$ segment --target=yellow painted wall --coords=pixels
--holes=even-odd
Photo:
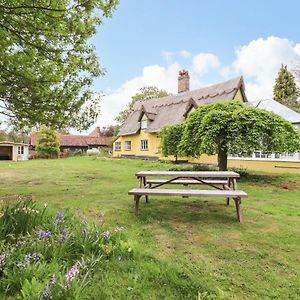
[[[122,155],[126,155],[147,156],[159,156],[158,150],[160,141],[157,134],[153,133],[148,133],[143,130],[142,130],[138,133],[133,135],[123,136],[119,137],[114,143],[115,145],[115,142],[121,142],[121,151],[114,151],[115,147],[113,144],[113,157],[119,157]],[[141,150],[141,140],[148,140],[148,150]],[[125,141],[131,141],[131,151],[125,150]]]
[[[291,173],[300,174],[300,161],[278,161],[274,160],[254,159],[232,159],[228,158],[228,167],[248,169],[251,170],[261,171],[273,173]],[[196,163],[210,164],[217,165],[217,156],[202,155],[200,158],[193,158],[189,159],[189,162]]]
[[[234,100],[241,100],[239,101],[243,102],[243,97],[241,92],[240,89],[239,89],[236,94],[234,98]]]

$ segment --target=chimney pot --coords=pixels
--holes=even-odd
[[[184,92],[189,91],[189,78],[190,80],[189,74],[187,70],[184,69],[179,71],[178,84],[178,93],[180,93]]]

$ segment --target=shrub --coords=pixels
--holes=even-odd
[[[169,171],[213,171],[217,169],[216,167],[208,165],[200,164],[192,164],[188,165],[176,166],[169,168]]]
[[[78,149],[77,149],[73,152],[73,156],[82,156],[83,154],[82,150]]]
[[[45,128],[43,128],[38,132],[37,137],[37,144],[36,148],[37,152],[37,156],[40,158],[57,158],[59,154],[60,149],[60,145],[58,135],[56,131],[51,129]]]

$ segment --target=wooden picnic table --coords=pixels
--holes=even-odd
[[[185,185],[194,184],[202,184],[211,186],[217,189],[221,189],[216,186],[222,184],[224,190],[228,190],[232,188],[233,190],[237,190],[237,179],[241,177],[238,173],[231,171],[140,171],[135,174],[138,180],[139,186],[140,188],[149,186],[149,188],[156,188],[165,185],[170,184],[174,184],[178,183],[180,184],[184,184],[183,180],[187,180]],[[170,179],[164,180],[149,180],[149,177],[170,177]],[[216,180],[217,178],[222,180]],[[207,180],[211,178],[213,180]],[[148,184],[150,181],[150,187]]]
[[[134,195],[134,199],[136,203],[136,215],[138,212],[139,198],[144,195],[148,203],[148,195],[180,196],[186,198],[190,196],[211,197],[224,197],[227,201],[227,205],[229,205],[229,199],[233,198],[235,201],[238,221],[241,221],[240,209],[241,197],[248,197],[245,192],[237,190],[237,179],[241,177],[238,173],[231,171],[140,171],[135,174],[138,180],[138,189],[132,189],[129,193],[130,195]],[[160,186],[179,184],[186,186],[191,185],[206,185],[218,190],[219,191],[214,190],[176,189],[159,189]]]

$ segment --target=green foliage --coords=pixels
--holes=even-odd
[[[164,97],[170,95],[169,93],[163,90],[159,90],[157,87],[151,86],[147,86],[149,87],[145,87],[141,88],[139,93],[135,94],[132,98],[131,102],[127,105],[126,109],[120,112],[119,114],[115,119],[117,122],[123,124],[126,119],[130,111],[133,107],[136,102],[141,101],[142,101],[154,98],[159,98]]]
[[[287,66],[282,65],[278,73],[273,90],[273,99],[294,110],[300,112],[300,105],[297,101],[299,94],[295,81],[295,79],[292,73],[288,71]]]
[[[73,156],[80,156],[84,155],[83,151],[81,149],[77,149],[73,152]]]
[[[8,131],[2,130],[0,130],[0,141],[10,141],[24,143],[29,143],[29,136],[24,132],[19,132],[12,129]]]
[[[70,212],[60,212],[56,216],[47,212],[45,207],[37,212],[36,207],[33,202],[25,203],[20,202],[15,204],[4,204],[0,209],[1,214],[0,219],[5,228],[0,227],[1,234],[0,239],[1,246],[0,265],[0,295],[19,297],[27,299],[86,299],[83,291],[88,284],[88,280],[92,278],[94,271],[98,267],[100,262],[117,257],[125,259],[131,259],[132,251],[128,252],[128,245],[123,239],[123,227],[117,227],[112,231],[105,230],[100,226],[89,224],[81,214],[77,216]],[[17,231],[15,227],[8,227],[13,223],[7,222],[9,210],[14,215],[10,218],[17,220],[23,219],[19,223],[31,224],[36,215],[43,215],[34,226],[27,226],[23,232]],[[8,240],[4,233],[15,238]],[[24,213],[21,219],[19,211]],[[25,206],[26,212],[22,211]]]
[[[57,133],[55,130],[46,128],[44,126],[37,134],[37,143],[36,147],[37,155],[40,158],[57,158],[60,151],[60,147],[59,138]]]
[[[169,167],[169,171],[215,171],[216,169],[216,167],[208,165],[202,164],[187,164],[189,165],[173,166],[170,169]]]
[[[58,0],[42,0],[38,1],[24,0],[2,0],[0,7],[0,54],[1,58],[0,67],[0,99],[2,103],[0,113],[9,117],[12,124],[19,127],[32,127],[36,125],[44,125],[57,128],[74,127],[86,130],[95,120],[99,111],[99,98],[92,93],[91,87],[95,78],[104,74],[104,70],[101,69],[95,51],[95,47],[89,43],[89,39],[96,33],[96,28],[103,23],[104,19],[111,16],[119,1],[115,0],[88,0],[84,1]]]
[[[287,152],[291,153],[300,150],[300,137],[299,133],[290,123],[274,113],[252,107],[246,106],[237,102],[233,101],[228,103],[219,103],[202,106],[191,113],[184,124],[183,135],[180,144],[180,150],[182,155],[196,157],[205,154],[211,155],[218,154],[219,160],[219,167],[222,169],[227,168],[227,154],[237,154],[245,152],[252,152],[256,150],[260,150],[266,152],[278,152],[280,153]]]
[[[33,202],[29,201],[21,201],[16,204],[12,206],[6,205],[2,207],[0,214],[0,240],[7,242],[17,239],[20,235],[25,235],[29,232],[33,230],[39,224],[43,221],[44,217],[44,209],[39,210]]]
[[[161,151],[164,156],[168,156],[173,155],[177,159],[179,152],[179,144],[181,140],[183,130],[183,126],[182,124],[178,124],[172,126],[164,127],[161,132],[160,135],[161,140],[160,145]]]

